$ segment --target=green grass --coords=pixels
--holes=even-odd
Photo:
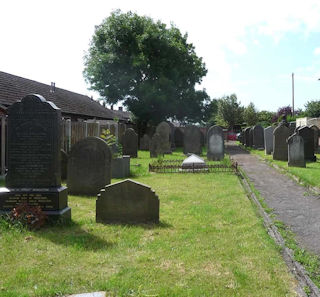
[[[132,179],[151,186],[160,197],[160,225],[104,225],[95,223],[95,197],[69,196],[69,203],[72,209],[72,223],[66,226],[52,227],[33,232],[19,227],[13,228],[0,220],[0,296],[9,297],[44,296],[60,296],[66,294],[104,290],[111,296],[282,296],[295,296],[294,289],[296,283],[280,256],[279,249],[268,235],[235,175],[225,173],[209,174],[156,174],[147,172],[147,166],[150,161],[148,153],[139,151],[139,158],[131,160],[132,165],[141,164],[132,168]],[[184,158],[179,152],[165,158]]]

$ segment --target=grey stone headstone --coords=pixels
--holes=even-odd
[[[253,147],[253,127],[251,127],[249,131],[249,141],[248,145],[249,147]]]
[[[168,123],[170,127],[170,133],[169,138],[171,146],[171,151],[174,151],[175,149],[174,133],[175,127],[173,124],[174,123],[169,122]]]
[[[312,161],[316,161],[316,157],[314,154],[314,130],[306,126],[305,126],[298,128],[297,133],[298,135],[302,136],[304,143],[304,148],[305,160]]]
[[[253,148],[258,149],[264,149],[264,130],[262,126],[261,125],[257,125],[253,127]]]
[[[118,126],[118,141],[122,146],[123,144],[123,137],[125,133],[126,127],[126,125],[122,123],[119,123]]]
[[[290,135],[290,131],[288,127],[284,125],[279,125],[274,129],[273,134],[273,159],[276,160],[288,161],[288,149],[287,140]]]
[[[73,146],[69,155],[68,163],[67,182],[69,190],[69,193],[81,195],[95,195],[106,185],[110,184],[111,178],[111,151],[108,145],[103,139],[95,137],[88,137],[78,142]]]
[[[149,150],[150,142],[151,141],[149,135],[145,134],[144,134],[142,138],[140,138],[140,150],[147,150],[147,151]]]
[[[250,127],[247,127],[244,131],[244,143],[246,147],[249,147],[249,141],[250,143],[249,139]]]
[[[304,142],[303,138],[295,133],[289,137],[288,140],[288,166],[297,167],[306,167],[306,164],[304,156]]]
[[[270,126],[264,129],[264,137],[265,153],[267,154],[271,154],[273,151],[273,130],[274,130],[273,126]]]
[[[159,223],[159,200],[156,194],[149,186],[128,179],[123,181],[109,185],[103,188],[98,195],[96,203],[96,221],[99,223]]]
[[[130,128],[126,130],[124,135],[123,138],[123,153],[124,155],[128,155],[132,158],[136,158],[138,154],[138,137],[134,130],[131,128]]]
[[[222,160],[224,157],[224,137],[222,128],[218,126],[213,126],[209,128],[207,135],[207,156],[208,160]]]
[[[318,153],[319,147],[319,131],[320,131],[318,127],[315,125],[313,125],[309,127],[313,130],[314,134],[314,152],[317,153]]]
[[[61,154],[60,150],[61,140],[61,110],[51,102],[47,101],[40,95],[26,95],[22,100],[15,103],[8,109],[8,173],[6,177],[6,188],[0,193],[0,211],[9,211],[17,205],[23,203],[33,206],[40,206],[43,211],[47,214],[50,220],[54,220],[58,219],[67,220],[71,220],[71,210],[68,206],[67,188],[61,185]]]
[[[183,131],[181,128],[175,128],[174,133],[175,148],[176,147],[183,147],[184,132]]]
[[[172,130],[170,125],[166,122],[161,122],[156,128],[156,134],[157,132],[160,136],[160,150],[164,152],[169,154],[172,152],[171,147],[171,132]]]
[[[193,154],[199,154],[199,156],[202,152],[201,141],[201,132],[199,128],[195,126],[189,126],[185,128],[184,133],[184,150],[183,148],[184,154],[192,153]]]
[[[161,137],[159,133],[155,133],[152,138],[150,144],[150,158],[157,158],[158,156],[159,155],[163,155],[164,153],[163,148],[162,144],[161,146],[162,141]]]
[[[296,126],[296,122],[295,121],[293,122],[288,123],[289,131],[290,129],[290,135],[294,134],[295,132]]]
[[[130,156],[123,155],[122,157],[113,158],[112,161],[112,165],[111,174],[112,178],[126,178],[130,176]]]

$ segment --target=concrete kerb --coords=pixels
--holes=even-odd
[[[294,254],[292,250],[285,246],[285,242],[278,229],[274,224],[272,220],[269,216],[265,211],[260,202],[251,188],[247,178],[244,172],[239,167],[239,179],[248,197],[257,208],[259,214],[263,219],[264,224],[267,229],[268,233],[281,248],[282,255],[289,269],[294,276],[297,280],[299,284],[296,291],[300,296],[305,296],[320,297],[320,292],[317,286],[313,282],[307,274],[306,270],[304,269],[302,265],[297,262],[294,258]],[[304,288],[309,287],[310,293],[306,294]]]

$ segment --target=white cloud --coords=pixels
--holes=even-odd
[[[207,77],[203,80],[203,85],[211,96],[218,96],[241,91],[232,77],[232,72],[236,63],[229,61],[226,49],[237,58],[248,53],[248,33],[252,36],[254,44],[259,45],[259,35],[271,36],[277,43],[289,32],[300,32],[307,35],[311,32],[320,32],[320,0],[293,1],[289,0],[266,0],[262,1],[250,0],[224,0],[203,0],[199,2],[188,0],[182,2],[178,1],[166,0],[158,2],[143,0],[136,1],[128,0],[89,1],[73,0],[56,0],[53,6],[50,2],[33,0],[25,1],[12,0],[1,3],[0,18],[0,35],[1,45],[0,70],[27,77],[48,83],[55,80],[57,85],[77,92],[88,93],[81,73],[83,66],[82,56],[94,31],[94,26],[101,23],[102,19],[108,16],[112,10],[119,8],[124,11],[132,10],[139,14],[151,16],[155,20],[159,19],[168,24],[173,21],[183,33],[188,32],[190,41],[195,45],[197,54],[203,57],[209,71]],[[314,54],[320,54],[320,48],[316,48]]]
[[[313,54],[317,56],[320,55],[320,47],[316,47],[318,48],[315,48],[313,53],[315,53]]]

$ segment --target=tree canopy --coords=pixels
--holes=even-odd
[[[229,96],[225,96],[219,99],[218,102],[218,109],[216,118],[217,122],[217,124],[223,126],[227,127],[231,130],[233,130],[233,127],[238,124],[242,124],[243,120],[243,110],[244,108],[242,107],[240,102],[238,102],[236,94],[232,94]]]
[[[258,121],[258,114],[256,109],[253,103],[251,101],[250,103],[245,109],[244,107],[243,118],[244,120],[248,126],[255,126]]]
[[[182,121],[197,122],[201,117],[209,98],[205,90],[195,91],[195,85],[200,83],[207,71],[201,58],[196,55],[194,46],[187,42],[187,34],[183,35],[173,24],[169,28],[159,21],[155,23],[150,17],[140,16],[132,12],[124,13],[117,9],[96,28],[85,58],[84,76],[92,89],[97,91],[108,104],[115,104],[120,101],[131,111],[140,122],[151,122],[155,124],[165,119],[172,118]]]
[[[308,101],[305,105],[305,110],[306,116],[311,117],[320,117],[320,101]]]

